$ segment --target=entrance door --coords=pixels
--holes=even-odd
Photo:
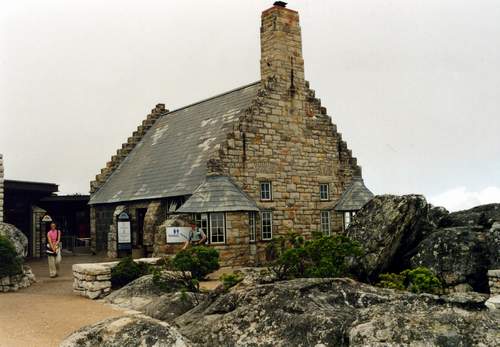
[[[144,230],[144,221],[147,210],[148,209],[145,208],[141,209],[137,209],[136,212],[137,228],[137,232],[135,233],[135,237],[133,241],[133,246],[136,248],[140,248],[143,246]]]

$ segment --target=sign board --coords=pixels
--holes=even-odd
[[[131,226],[130,219],[127,213],[123,212],[118,216],[117,228],[117,232],[118,250],[127,250],[131,249]]]
[[[167,244],[184,243],[188,240],[190,233],[192,229],[191,227],[167,227],[166,230],[166,240]]]
[[[50,215],[47,214],[43,216],[42,221],[43,222],[51,222],[53,221]]]

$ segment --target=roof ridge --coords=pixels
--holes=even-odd
[[[170,114],[201,103],[223,96],[231,93],[257,84],[261,82],[259,79],[258,81],[247,84],[230,90],[198,101],[175,109],[163,114],[163,116]]]

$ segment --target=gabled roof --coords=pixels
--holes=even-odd
[[[352,181],[345,190],[342,195],[338,203],[336,204],[335,209],[337,211],[355,211],[359,210],[368,202],[374,197],[374,194],[365,186],[362,178],[358,177],[354,177]]]
[[[217,212],[240,211],[259,211],[255,202],[248,196],[233,182],[227,176],[207,176],[205,181],[197,188],[193,194],[176,212],[183,213],[196,213]]]
[[[258,95],[259,81],[167,113],[157,120],[136,146],[111,175],[98,191],[91,195],[90,204],[111,203],[147,199],[160,198],[192,194],[197,187],[204,181],[207,169],[206,163],[212,150],[225,139],[226,134],[237,120],[241,112],[250,106],[252,101]]]

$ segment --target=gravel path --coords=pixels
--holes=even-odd
[[[72,285],[73,281],[71,267],[74,263],[100,262],[104,260],[96,256],[64,256],[59,277],[51,279],[48,275],[48,267],[46,259],[28,262],[32,268],[37,280],[32,286],[14,293],[0,293],[0,347],[58,346],[63,339],[75,330],[83,326],[109,317],[123,315],[125,312],[107,305],[99,301],[94,301],[72,294]]]

